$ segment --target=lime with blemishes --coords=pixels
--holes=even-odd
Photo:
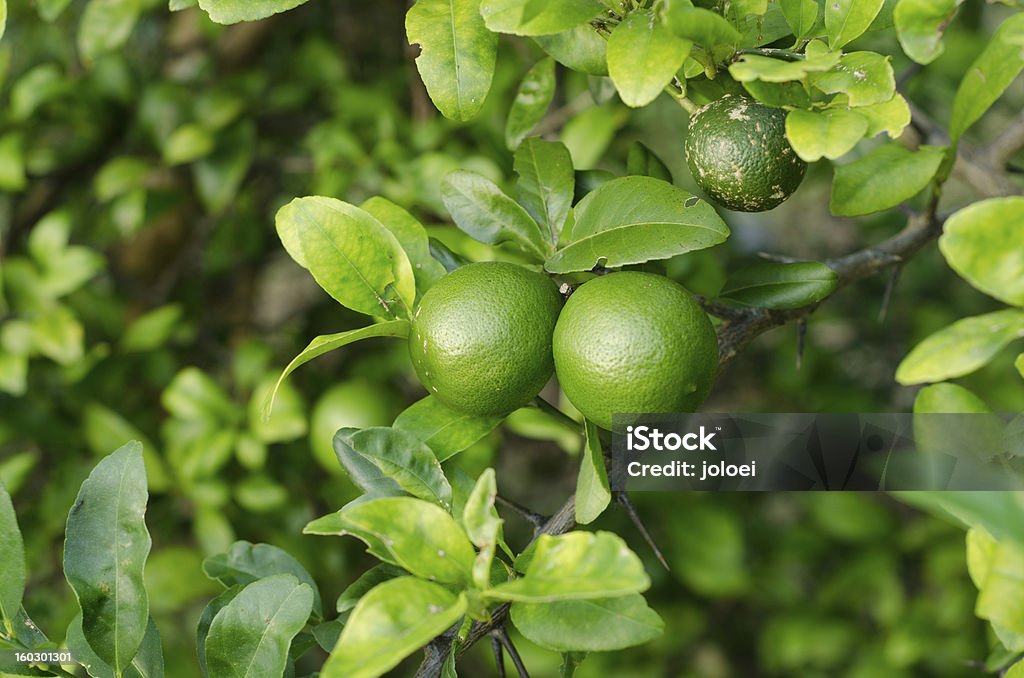
[[[796,155],[785,135],[786,110],[770,107],[743,96],[726,95],[697,110],[691,117],[685,145],[687,163],[698,186],[718,204],[735,211],[758,212],[774,208],[787,199],[801,183],[806,170],[806,163]]]

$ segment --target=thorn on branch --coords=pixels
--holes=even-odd
[[[491,637],[491,643],[495,661],[498,678],[506,678],[503,647],[496,634],[492,630]]]
[[[614,497],[615,501],[623,508],[645,541],[653,551],[657,559],[666,570],[671,570],[660,549],[654,541],[646,527],[642,521],[634,505],[625,492],[615,492]]]
[[[886,286],[878,316],[878,322],[881,323],[885,320],[890,305],[894,290],[899,280],[903,268],[902,264],[893,267]]]
[[[535,534],[540,532],[544,525],[548,522],[549,518],[533,511],[513,501],[498,495],[496,498],[497,503],[511,509],[531,524],[534,528]]]
[[[798,258],[762,251],[757,253],[757,256],[769,261],[779,263],[799,263],[806,262],[807,259]]]
[[[502,625],[491,630],[492,643],[498,643],[498,649],[496,649],[496,656],[500,657],[500,647],[507,653],[512,661],[520,678],[529,678],[529,674],[522,659],[507,633],[505,627]],[[504,677],[503,659],[499,663],[500,670],[499,675]]]

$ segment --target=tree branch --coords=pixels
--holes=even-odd
[[[837,273],[838,279],[836,290],[902,263],[940,234],[943,220],[935,215],[934,203],[927,214],[912,216],[903,230],[880,244],[857,251],[843,257],[825,261]],[[776,327],[805,318],[815,311],[822,301],[795,309],[777,310],[757,308],[744,310],[741,317],[725,320],[719,330],[719,362],[720,368],[726,365],[756,337]]]

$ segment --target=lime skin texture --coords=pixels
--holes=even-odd
[[[437,282],[422,298],[413,316],[409,344],[412,361],[420,381],[428,391],[452,409],[471,415],[493,416],[506,414],[530,402],[553,375],[552,334],[563,300],[555,284],[548,276],[511,263],[481,262],[460,267]]]
[[[612,413],[661,413],[694,411],[706,398],[716,375],[718,363],[717,337],[710,320],[692,296],[682,286],[663,276],[639,272],[616,272],[587,281],[569,297],[555,327],[553,342],[556,373],[566,397],[588,419],[605,429],[612,429]]]
[[[807,164],[795,154],[785,135],[786,110],[767,106],[743,96],[726,95],[700,108],[692,115],[684,147],[687,162],[697,185],[717,203],[731,210],[746,212],[758,212],[772,209],[786,200],[802,182]]]

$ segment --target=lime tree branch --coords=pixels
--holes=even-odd
[[[935,214],[934,204],[926,214],[912,216],[903,230],[878,245],[865,248],[840,258],[824,261],[838,274],[837,291],[853,283],[904,263],[941,233],[942,219]],[[804,319],[816,310],[823,301],[794,309],[776,310],[758,308],[739,310],[721,306],[715,302],[705,302],[705,310],[724,319],[718,333],[720,367],[725,366],[756,337],[776,327]]]

